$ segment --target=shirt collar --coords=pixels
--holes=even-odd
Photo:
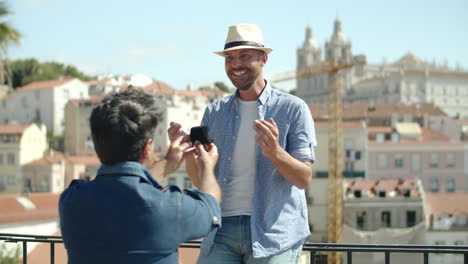
[[[154,186],[161,187],[159,183],[155,180],[151,174],[141,163],[132,161],[125,161],[127,162],[122,162],[112,165],[101,165],[97,172],[97,176],[135,176],[139,177],[145,181],[154,185]]]
[[[260,104],[264,105],[267,101],[272,92],[272,88],[268,81],[264,79],[264,80],[266,84],[262,92],[257,100]],[[237,104],[240,99],[239,94],[239,90],[236,90],[234,98],[235,103]]]

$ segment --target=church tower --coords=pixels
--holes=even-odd
[[[303,47],[298,48],[297,51],[297,68],[299,69],[303,67],[310,66],[314,64],[320,63],[322,54],[321,49],[313,38],[312,29],[310,25],[306,27],[306,34],[304,42],[302,46]]]
[[[305,39],[302,46],[297,49],[297,70],[308,67],[321,62],[322,58],[322,50],[314,39],[311,26],[309,24],[306,29]],[[315,77],[304,78],[296,80],[297,96],[298,96],[308,103],[313,102],[313,94],[320,82],[321,76],[313,76]]]
[[[325,56],[325,60],[335,59],[337,63],[341,64],[350,63],[352,62],[351,42],[347,40],[346,36],[342,30],[342,24],[341,19],[337,18],[334,24],[334,31],[329,42],[326,42],[325,46],[326,52]]]
[[[342,24],[341,20],[337,17],[334,24],[334,30],[332,35],[329,41],[325,43],[325,60],[329,60],[334,59],[336,64],[349,64],[353,62],[352,46],[351,41],[348,40],[342,29]],[[354,70],[355,69],[349,68],[340,71],[341,83],[341,90],[343,95],[348,94],[352,86]]]

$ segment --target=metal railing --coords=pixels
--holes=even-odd
[[[429,254],[458,254],[463,255],[463,264],[468,264],[468,246],[446,245],[425,245],[403,244],[349,244],[343,243],[339,244],[325,243],[306,243],[303,248],[303,251],[310,252],[310,264],[319,264],[326,263],[326,252],[343,252],[346,256],[347,264],[353,264],[353,253],[367,252],[384,254],[385,264],[391,264],[391,254],[399,253],[420,254],[423,256],[423,264],[429,264]],[[50,263],[55,264],[55,244],[64,242],[60,236],[53,236],[31,235],[18,234],[0,233],[0,240],[9,243],[20,243],[22,246],[22,263],[27,264],[27,255],[28,243],[45,243],[50,244]],[[199,248],[201,241],[189,241],[180,245],[180,248]]]

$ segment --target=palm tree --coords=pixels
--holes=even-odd
[[[0,36],[0,84],[3,84],[5,80],[5,71],[3,63],[4,58],[6,58],[7,53],[7,49],[10,44],[19,44],[21,35],[18,31],[10,26],[8,22],[3,21],[5,17],[11,14],[11,13],[7,5],[4,1],[0,1],[0,21]],[[9,83],[11,87],[11,79]]]

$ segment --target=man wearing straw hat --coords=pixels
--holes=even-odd
[[[263,68],[272,49],[264,46],[262,31],[254,24],[239,24],[230,26],[223,51],[214,52],[224,57],[226,74],[237,89],[235,93],[211,104],[206,109],[201,124],[209,127],[209,137],[219,147],[219,160],[216,166],[215,172],[222,191],[222,225],[207,236],[203,242],[198,263],[278,263],[282,264],[297,263],[303,245],[310,233],[308,226],[307,207],[304,190],[312,181],[312,164],[315,158],[314,149],[316,142],[313,120],[308,107],[304,101],[292,95],[273,89],[268,81],[264,79]],[[188,174],[196,173],[193,160],[187,160]]]

